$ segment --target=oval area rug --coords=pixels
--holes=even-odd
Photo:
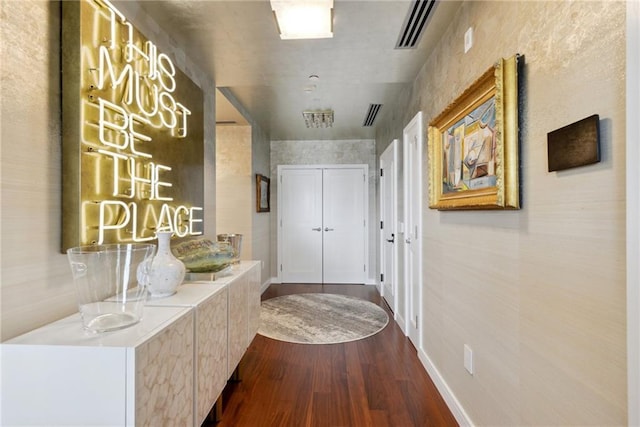
[[[350,342],[371,336],[382,330],[387,324],[389,320],[388,316],[384,309],[373,303],[360,298],[336,294],[316,293],[307,293],[282,296],[262,301],[260,315],[261,323],[258,333],[268,338],[295,343],[310,344],[328,344]]]

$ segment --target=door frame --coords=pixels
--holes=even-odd
[[[424,135],[423,131],[422,110],[418,112],[403,129],[403,190],[405,242],[404,257],[405,307],[405,334],[411,338],[415,338],[414,344],[417,349],[421,348],[421,331],[420,324],[423,318],[422,307],[422,284],[423,280],[422,273],[422,226],[423,158]],[[419,262],[413,267],[418,269],[417,282],[410,286],[410,277],[412,273],[409,267],[409,239],[413,232],[409,228],[410,208],[408,201],[411,192],[416,196],[411,198],[417,208],[418,214],[415,220],[416,233],[414,251],[416,258]],[[411,180],[409,164],[411,160],[407,130],[415,125],[418,138],[416,157],[418,168],[413,175],[417,175],[416,180]],[[417,299],[417,317],[415,337],[412,337],[411,318],[410,318],[412,298]],[[413,192],[409,189],[409,180],[414,181]]]
[[[389,223],[389,227],[395,238],[395,243],[392,247],[391,257],[392,269],[391,279],[394,289],[394,294],[393,307],[390,307],[394,314],[394,320],[398,321],[398,288],[399,284],[398,275],[398,245],[400,241],[398,234],[398,227],[397,223],[398,215],[398,147],[399,143],[398,139],[394,139],[384,151],[380,158],[391,150],[391,154],[393,161],[393,165],[391,172],[393,178],[394,188],[392,199],[390,202],[392,205],[392,217]],[[387,271],[383,271],[385,264],[384,256],[385,236],[382,227],[379,234],[379,252],[380,266],[379,270],[386,275]],[[384,177],[380,177],[379,196],[379,208],[381,220],[383,220],[384,204],[384,196],[382,185]],[[381,297],[385,297],[383,280],[380,280],[380,285],[379,290]],[[382,171],[381,159],[380,161],[380,171]],[[384,218],[385,222],[388,219]],[[387,228],[385,223],[385,229]]]
[[[363,170],[364,178],[364,216],[365,220],[364,241],[364,283],[367,284],[370,279],[369,239],[370,227],[369,186],[369,164],[324,164],[308,165],[277,165],[277,178],[276,187],[277,195],[276,218],[277,238],[276,242],[277,252],[276,268],[277,274],[277,281],[282,284],[282,272],[280,267],[282,260],[282,244],[283,239],[282,232],[282,222],[280,206],[282,206],[282,191],[280,191],[282,175],[282,170],[301,169],[350,169],[359,168]]]

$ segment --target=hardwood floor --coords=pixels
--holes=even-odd
[[[242,381],[229,383],[223,395],[223,412],[218,427],[301,426],[455,426],[457,423],[419,361],[415,349],[391,318],[390,322],[382,332],[363,340],[341,344],[322,345],[294,344],[273,340],[257,334],[241,363]],[[310,292],[345,294],[364,298],[382,306],[390,313],[374,286],[354,285],[271,285],[263,295],[262,300],[286,294]]]

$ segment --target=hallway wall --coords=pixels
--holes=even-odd
[[[60,253],[61,237],[61,182],[60,89],[60,1],[0,1],[2,19],[1,56],[1,76],[2,80],[0,185],[2,212],[0,223],[2,232],[0,270],[1,337],[3,341],[78,311],[75,294],[66,255]],[[206,235],[215,238],[215,83],[194,65],[179,46],[183,46],[174,34],[168,35],[141,11],[137,2],[113,1],[115,5],[186,74],[202,88],[204,96],[204,142],[205,146],[204,221]]]
[[[423,235],[424,259],[420,356],[437,379],[444,382],[458,401],[467,419],[478,425],[625,425],[627,420],[626,387],[625,232],[625,2],[587,2],[502,2],[466,1],[411,86],[398,95],[396,104],[386,106],[377,128],[376,151],[379,155],[393,138],[402,138],[402,129],[420,109],[424,112],[425,142],[427,125],[498,58],[520,53],[525,55],[521,93],[521,155],[522,209],[517,211],[486,211],[442,212],[428,209],[428,186],[423,189]],[[547,172],[546,133],[593,114],[600,114],[602,161],[598,164],[555,173]],[[473,348],[475,373],[471,376],[463,368],[463,345]],[[464,55],[464,32],[473,26],[475,46]],[[425,156],[423,164],[425,181],[430,167]]]
[[[251,144],[250,151],[251,171],[250,188],[251,206],[249,211],[251,216],[251,259],[261,261],[261,282],[263,286],[269,283],[272,276],[271,261],[271,249],[270,220],[272,216],[271,212],[256,212],[256,189],[255,174],[261,174],[269,177],[270,167],[270,138],[268,133],[264,131],[239,102],[229,88],[217,88],[233,106],[245,119],[249,123],[251,131],[250,138]]]
[[[216,130],[216,233],[235,234],[243,234],[243,241],[240,259],[247,260],[252,260],[252,213],[255,209],[255,186],[252,168],[251,126],[239,126],[217,125]]]

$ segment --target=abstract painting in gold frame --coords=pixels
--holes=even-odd
[[[429,208],[442,210],[465,209],[520,209],[518,134],[518,65],[522,58],[516,55],[508,59],[500,59],[439,115],[430,123],[428,132],[429,180]]]

